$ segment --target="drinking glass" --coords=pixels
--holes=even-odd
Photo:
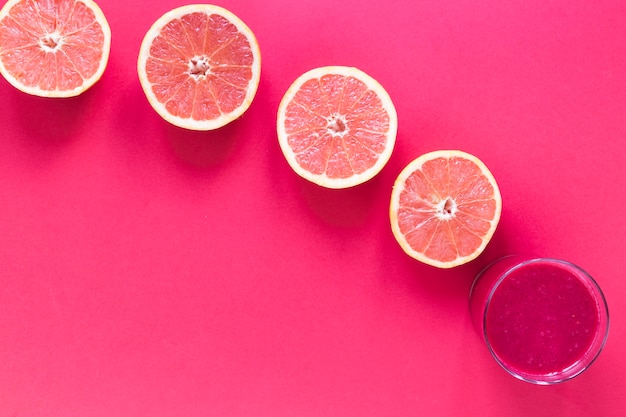
[[[501,258],[488,266],[476,276],[470,292],[470,312],[474,325],[498,364],[513,376],[527,382],[544,385],[559,383],[571,379],[586,370],[599,355],[608,338],[609,320],[608,308],[604,295],[595,280],[581,268],[565,260],[518,255]]]

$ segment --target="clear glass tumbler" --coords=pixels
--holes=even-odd
[[[470,292],[470,311],[474,325],[486,344],[491,354],[500,365],[513,376],[527,382],[545,385],[566,381],[584,372],[598,356],[607,340],[609,325],[609,315],[606,300],[599,286],[591,276],[576,265],[563,260],[515,255],[503,258],[491,264],[477,275]]]

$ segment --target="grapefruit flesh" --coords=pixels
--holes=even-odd
[[[502,207],[501,196],[495,179],[484,163],[474,156],[465,152],[454,150],[442,150],[428,153],[419,157],[406,166],[396,179],[392,193],[390,207],[390,219],[393,234],[404,251],[414,258],[427,264],[442,268],[449,268],[464,264],[478,257],[493,236],[500,218]]]
[[[9,0],[0,11],[0,72],[8,82],[18,89],[29,94],[46,97],[71,97],[83,93],[100,79],[107,65],[110,51],[111,31],[103,12],[92,0]]]
[[[260,76],[260,52],[256,38],[248,26],[230,11],[215,5],[188,5],[171,10],[156,21],[147,33],[142,43],[138,60],[138,71],[140,82],[149,102],[158,114],[171,123],[180,127],[196,130],[211,130],[224,126],[241,116],[250,106],[258,88]]]
[[[370,180],[387,164],[394,147],[397,130],[397,114],[390,96],[376,80],[357,68],[333,66],[317,68],[302,74],[288,89],[279,106],[277,121],[277,133],[282,152],[292,169],[303,178],[326,188],[348,188]]]

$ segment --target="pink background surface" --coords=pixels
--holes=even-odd
[[[261,82],[255,102],[240,120],[214,133],[189,132],[167,125],[147,104],[136,75],[136,58],[143,35],[157,18],[181,1],[98,1],[113,29],[111,61],[101,81],[80,98],[55,101],[25,96],[0,78],[0,417],[79,416],[465,416],[623,416],[626,409],[625,261],[626,145],[626,3],[561,0],[479,1],[225,1],[219,2],[243,19],[257,35],[263,58]],[[473,276],[489,261],[514,251],[563,258],[582,266],[598,280],[610,304],[611,328],[607,347],[586,374],[558,387],[538,387],[512,379],[493,362],[470,323],[466,299]],[[292,172],[280,152],[274,128],[277,105],[291,82],[304,71],[323,65],[352,65],[366,71],[386,87],[399,112],[398,141],[390,162],[375,180],[352,189],[331,192],[303,181]],[[484,255],[455,270],[435,270],[403,254],[390,232],[387,210],[393,179],[408,162],[427,151],[452,148],[474,153],[488,165],[499,182],[505,204],[500,225]]]

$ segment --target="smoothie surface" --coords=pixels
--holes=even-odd
[[[597,334],[600,320],[597,303],[589,288],[581,280],[577,272],[560,265],[538,262],[525,265],[510,272],[507,278],[503,280],[494,293],[487,309],[486,324],[486,335],[493,351],[504,364],[522,373],[545,375],[562,371],[582,360]]]

